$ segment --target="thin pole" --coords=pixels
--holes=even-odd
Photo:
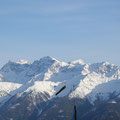
[[[76,105],[76,101],[74,97],[74,120],[77,120],[77,112]],[[73,85],[73,87],[72,91],[76,90],[75,89],[75,85]]]
[[[77,120],[77,114],[76,105],[74,105],[74,120]]]

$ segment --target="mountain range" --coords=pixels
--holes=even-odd
[[[0,120],[74,120],[74,105],[78,106],[77,107],[77,119],[80,120],[120,120],[120,67],[113,64],[107,62],[103,62],[90,64],[85,63],[84,61],[80,59],[75,61],[67,62],[62,62],[54,58],[48,56],[43,58],[42,58],[31,63],[25,60],[21,60],[17,62],[10,61],[3,66],[0,70]],[[56,96],[56,92],[60,90],[63,86],[67,86],[61,93]]]

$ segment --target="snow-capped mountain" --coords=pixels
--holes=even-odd
[[[46,102],[48,102],[52,100],[52,99],[68,97],[68,99],[86,99],[93,105],[98,101],[104,101],[113,99],[115,97],[120,97],[120,69],[118,66],[105,62],[90,64],[85,63],[84,61],[80,59],[81,60],[72,61],[67,63],[65,62],[61,62],[53,58],[47,56],[38,60],[31,63],[25,60],[21,60],[18,62],[12,62],[10,61],[1,68],[0,73],[0,104],[1,108],[6,104],[8,104],[14,97],[14,103],[18,98],[20,99],[24,98],[28,95],[32,100],[34,105],[38,111],[40,116],[42,111],[46,108],[44,105],[40,108],[41,107],[36,105],[39,104],[39,100]],[[64,86],[65,84],[66,88],[64,91],[62,91],[56,98],[55,94],[60,88]],[[21,103],[17,102],[12,106],[10,107],[14,108],[19,104]]]

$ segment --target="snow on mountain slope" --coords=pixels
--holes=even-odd
[[[31,64],[24,62],[24,65],[22,62],[22,64],[19,62],[15,62],[17,63],[9,61],[8,63],[4,65],[0,71],[0,75],[3,77],[0,77],[1,82],[2,81],[9,82],[13,82],[22,84],[23,82],[23,84],[26,83],[36,75],[47,71],[48,69],[53,63],[58,62],[56,59],[49,57],[46,57],[42,58],[40,60],[36,61]]]
[[[59,82],[56,83],[48,81],[36,81],[35,81],[33,86],[32,84],[32,86],[27,88],[24,92],[26,92],[33,91],[31,92],[35,95],[36,94],[37,95],[39,93],[44,93],[42,94],[46,93],[51,96],[55,94],[55,92],[56,92],[54,88],[60,84]]]
[[[14,83],[6,82],[0,82],[0,107],[2,103],[3,104],[5,102],[14,95],[15,95],[16,91],[15,93],[15,90],[21,87],[21,84]]]
[[[86,97],[91,101],[89,102],[94,103],[95,100],[98,100],[99,97],[99,100],[107,100],[109,99],[111,94],[114,93],[114,95],[118,95],[120,92],[120,80],[113,80],[109,78],[107,78],[101,75],[94,73],[92,73],[88,75],[83,79],[85,80],[80,81],[80,82],[77,87],[76,90],[71,93],[69,97],[71,98],[76,97],[84,98]]]
[[[37,93],[43,93],[41,94],[48,93],[51,99],[55,97],[55,93],[62,87],[66,84],[66,89],[61,93],[57,97],[69,96],[69,98],[79,97],[80,98],[85,98],[87,97],[91,103],[93,103],[99,98],[100,100],[104,100],[109,99],[111,94],[118,95],[120,92],[120,87],[119,89],[120,81],[120,69],[119,67],[114,65],[107,62],[97,63],[91,64],[87,64],[81,60],[78,60],[67,63],[58,61],[54,58],[48,57],[49,56],[42,58],[32,63],[28,63],[27,61],[13,62],[9,62],[5,65],[4,65],[0,71],[0,86],[4,86],[0,89],[1,93],[0,100],[2,102],[4,96],[4,98],[10,96],[7,94],[12,93],[12,95],[18,94],[20,96],[18,97],[25,95],[24,93],[32,93],[34,97]]]
[[[30,77],[26,75],[27,71],[29,70],[29,66],[31,65],[27,64],[21,64],[9,61],[8,63],[4,65],[0,71],[0,74],[4,77],[2,77],[1,81],[6,82],[11,82],[20,83],[24,83],[30,79]]]

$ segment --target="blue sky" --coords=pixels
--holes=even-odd
[[[86,62],[89,63],[105,61],[108,61],[115,64],[120,65],[120,5],[120,0],[0,0],[0,66],[4,65],[8,60],[16,61],[20,59],[26,59],[31,62],[34,60],[42,58],[40,57],[49,56],[54,57],[62,61],[69,61],[78,59],[82,59]]]

